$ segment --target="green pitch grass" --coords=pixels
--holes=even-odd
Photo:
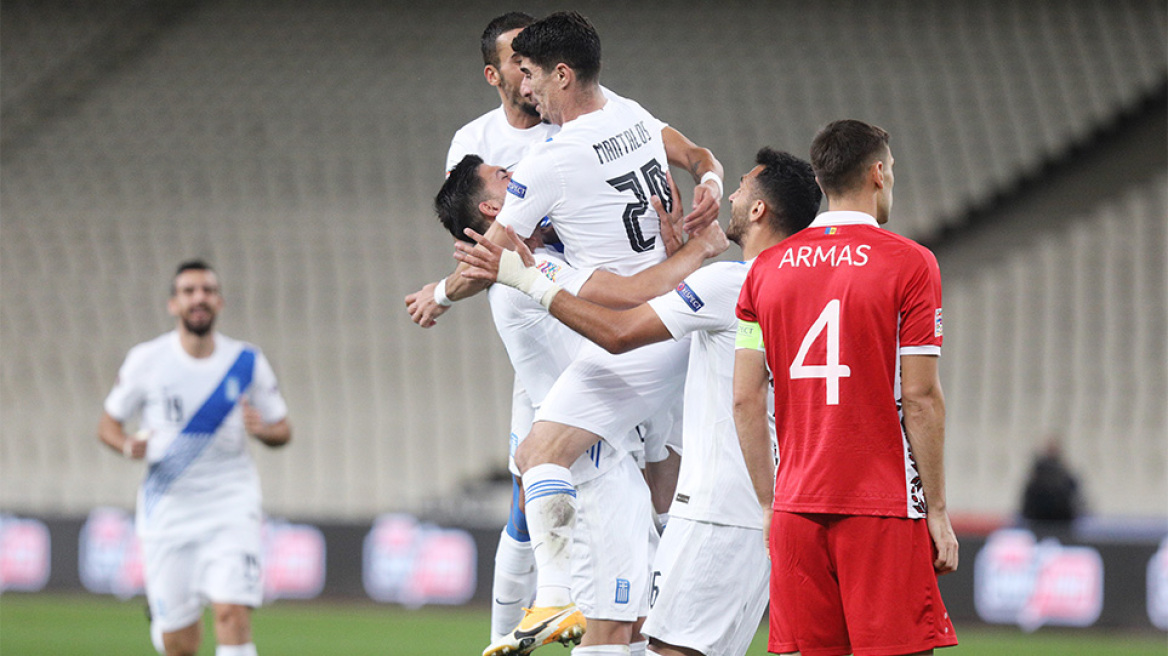
[[[279,602],[255,612],[253,625],[260,654],[287,656],[328,654],[428,656],[479,655],[486,644],[488,610],[481,608],[462,609],[428,608],[415,611],[369,603]],[[153,656],[141,597],[124,603],[113,598],[82,595],[30,595],[7,593],[0,597],[0,656],[95,655]],[[1026,655],[1164,656],[1168,651],[1168,636],[1153,632],[1128,633],[1044,631],[1028,635],[1009,629],[964,628],[957,626],[962,645],[938,652],[943,656]],[[748,653],[752,656],[765,655],[765,627]],[[546,656],[568,656],[568,651],[554,644],[537,652]],[[214,656],[209,624],[201,655]]]

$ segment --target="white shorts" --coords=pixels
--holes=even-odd
[[[605,473],[589,482],[577,484],[577,515],[572,548],[572,597],[586,618],[621,621],[633,621],[645,614],[649,565],[649,534],[653,529],[649,491],[641,473],[631,458],[626,456]]]
[[[671,411],[669,404],[682,398],[691,342],[687,339],[651,344],[620,355],[613,355],[590,342],[582,346],[577,357],[556,381],[535,415],[535,421],[551,421],[587,430],[608,441],[614,448],[632,454],[640,448],[635,427],[645,420]]]
[[[259,521],[252,524],[237,524],[226,526],[193,540],[177,541],[162,539],[146,539],[142,541],[147,596],[153,623],[164,632],[174,632],[201,620],[204,606],[208,603],[223,603],[257,607],[263,599],[261,527]]]
[[[745,653],[756,633],[768,601],[770,567],[761,530],[699,522],[680,517],[672,517],[665,531],[654,562],[650,594],[651,608],[641,633],[671,645],[697,650],[708,656],[740,656]]]

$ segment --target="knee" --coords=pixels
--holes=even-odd
[[[177,632],[162,634],[163,653],[167,656],[195,656],[200,646],[201,640],[201,633],[196,630],[183,630]]]

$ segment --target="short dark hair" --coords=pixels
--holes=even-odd
[[[468,154],[453,168],[435,198],[434,208],[442,225],[457,239],[471,243],[475,242],[464,233],[465,228],[471,228],[483,235],[489,224],[477,208],[482,199],[484,184],[478,173],[479,166],[484,163],[482,158],[473,154]]]
[[[537,20],[532,16],[522,12],[508,12],[492,20],[487,26],[481,36],[481,49],[484,65],[499,67],[501,63],[498,56],[497,40],[500,35],[511,30],[525,28]]]
[[[215,271],[207,262],[201,259],[196,258],[181,262],[176,269],[171,281],[170,290],[171,296],[175,296],[177,292],[176,282],[178,277],[185,272],[190,271],[209,271],[214,273]]]
[[[773,230],[789,236],[807,227],[817,215],[823,193],[816,183],[814,171],[809,163],[789,153],[764,147],[756,154],[756,164],[763,167],[755,179],[758,191],[769,208],[773,210],[770,225]]]
[[[512,49],[522,56],[531,60],[542,69],[549,70],[561,62],[570,67],[581,81],[592,82],[598,80],[601,66],[601,47],[599,35],[589,21],[577,11],[554,13],[527,26],[512,42]]]
[[[836,195],[855,190],[861,181],[864,173],[873,162],[885,158],[889,151],[890,135],[881,128],[856,120],[846,119],[832,122],[820,130],[813,140],[810,153],[812,166],[826,194]]]

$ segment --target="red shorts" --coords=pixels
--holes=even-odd
[[[925,519],[774,512],[770,538],[772,562],[769,651],[775,653],[800,652],[804,656],[875,656],[908,654],[957,644],[955,632],[940,595],[933,565],[933,547]]]

